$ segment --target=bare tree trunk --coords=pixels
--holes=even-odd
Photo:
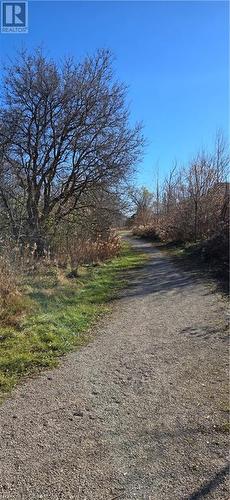
[[[198,214],[198,205],[197,200],[195,200],[194,209],[195,207],[194,214],[194,240],[196,243],[197,239],[197,230]]]

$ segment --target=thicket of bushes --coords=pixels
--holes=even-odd
[[[132,218],[131,223],[135,235],[149,238],[155,241],[186,243],[199,243],[202,258],[210,261],[222,263],[226,267],[228,263],[229,251],[229,184],[226,180],[229,166],[229,156],[227,146],[222,135],[218,132],[213,154],[202,152],[195,157],[187,168],[179,168],[175,165],[161,187],[157,186],[156,194],[150,193],[144,188],[135,193],[136,212]]]

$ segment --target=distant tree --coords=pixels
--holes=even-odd
[[[145,186],[140,188],[133,188],[129,190],[129,195],[135,211],[135,215],[134,220],[135,224],[141,225],[145,225],[150,222],[153,215],[154,194],[149,191]]]
[[[227,176],[229,173],[230,156],[227,142],[221,130],[218,130],[216,134],[214,151],[212,155],[212,163],[214,168],[216,172],[216,181],[217,183],[222,182],[227,180]]]
[[[214,151],[209,152],[204,150],[198,153],[187,166],[180,167],[175,163],[172,167],[162,185],[161,189],[155,189],[158,196],[154,196],[153,210],[148,212],[149,215],[147,224],[140,223],[144,228],[136,228],[138,234],[143,234],[156,239],[156,235],[163,240],[184,241],[192,241],[205,240],[221,233],[224,241],[228,230],[229,218],[229,182],[227,181],[230,161],[229,160],[229,149],[222,133],[218,131],[215,142]]]
[[[229,155],[227,145],[222,133],[218,132],[216,136],[215,146],[213,152],[202,151],[197,154],[186,168],[182,168],[178,169],[176,165],[171,170],[163,185],[163,212],[166,216],[164,220],[164,224],[167,229],[167,234],[172,238],[195,241],[199,239],[206,238],[217,231],[221,223],[221,219],[226,219],[226,206],[228,206],[228,183],[226,182],[229,163]]]
[[[177,173],[177,164],[175,161],[175,163],[170,170],[168,175],[165,179],[163,184],[162,193],[162,203],[163,213],[164,213],[168,214],[175,204],[177,200],[177,187],[178,182]]]
[[[195,241],[203,236],[207,236],[210,231],[216,229],[217,220],[219,220],[222,207],[224,200],[224,193],[219,187],[225,180],[229,163],[229,157],[227,153],[227,148],[222,137],[218,133],[214,153],[209,154],[204,151],[198,154],[196,158],[191,163],[188,170],[187,179],[187,184],[188,194],[191,205],[191,213],[194,222],[193,231],[193,238]]]

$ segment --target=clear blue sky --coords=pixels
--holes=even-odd
[[[115,67],[118,78],[126,82],[129,87],[129,98],[131,105],[131,121],[142,120],[144,124],[144,132],[149,142],[144,161],[139,167],[137,182],[152,187],[154,176],[154,165],[158,162],[161,177],[166,173],[174,159],[184,162],[202,146],[210,146],[217,128],[222,128],[228,135],[228,2],[216,1],[123,1],[86,2],[71,1],[29,1],[29,34],[0,34],[0,52],[2,61],[7,55],[12,56],[16,49],[22,45],[31,48],[41,45],[46,49],[47,54],[58,60],[65,55],[73,55],[78,58],[101,47],[109,48],[116,56]]]

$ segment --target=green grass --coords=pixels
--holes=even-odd
[[[199,243],[192,243],[188,242],[184,243],[180,242],[176,242],[172,241],[173,242],[163,243],[165,242],[160,242],[156,244],[161,249],[168,252],[170,254],[175,256],[182,257],[185,255],[192,255],[196,249],[197,247],[199,250]]]
[[[99,316],[107,311],[109,302],[116,294],[119,289],[125,286],[125,281],[122,276],[124,271],[141,265],[147,257],[143,254],[137,253],[125,244],[119,256],[96,267],[90,266],[81,269],[78,279],[68,279],[54,268],[47,271],[26,279],[24,285],[25,314],[10,325],[2,323],[0,327],[0,395],[2,399],[23,376],[34,373],[43,368],[56,366],[60,356],[69,351],[85,344],[90,338],[89,329]]]

